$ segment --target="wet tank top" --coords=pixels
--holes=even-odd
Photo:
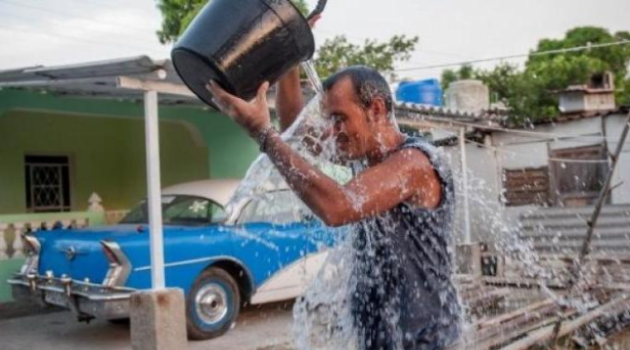
[[[355,267],[356,288],[352,294],[352,308],[359,341],[359,350],[402,350],[436,350],[444,348],[460,335],[460,307],[455,289],[451,281],[452,265],[449,248],[455,203],[453,179],[448,165],[439,155],[437,149],[422,139],[409,137],[399,149],[414,148],[424,152],[431,162],[441,182],[442,190],[441,202],[437,208],[430,210],[403,203],[380,215],[366,219],[356,224],[353,242],[356,260]]]

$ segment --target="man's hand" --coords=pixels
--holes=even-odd
[[[257,138],[261,131],[270,126],[270,116],[266,96],[269,87],[269,83],[265,82],[259,87],[256,98],[250,102],[244,100],[227,92],[223,89],[215,82],[211,81],[206,87],[214,96],[214,100],[221,111],[231,117],[237,123],[245,129],[252,137]]]

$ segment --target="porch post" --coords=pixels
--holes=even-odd
[[[468,194],[468,187],[467,164],[465,142],[465,128],[460,128],[459,133],[459,137],[460,157],[462,173],[462,180],[463,184],[462,189],[463,198],[464,220],[464,234],[465,239],[464,244],[471,244],[470,219],[469,211]]]
[[[150,237],[151,277],[153,290],[165,289],[164,266],[163,237],[161,202],[161,187],[160,164],[159,139],[158,102],[158,93],[152,89],[144,92],[145,131],[146,153],[147,169],[148,201]]]

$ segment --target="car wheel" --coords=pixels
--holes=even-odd
[[[240,295],[238,286],[236,282],[228,272],[218,268],[210,268],[199,275],[187,296],[186,308],[187,316],[187,328],[189,339],[200,340],[213,338],[221,335],[231,328],[239,313],[240,309]]]

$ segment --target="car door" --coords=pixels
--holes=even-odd
[[[315,275],[325,260],[327,247],[331,246],[339,236],[339,230],[324,226],[290,190],[269,192],[253,200],[245,206],[240,216],[235,234],[235,251],[253,271],[256,280],[257,292],[252,299],[253,304],[297,297]]]

